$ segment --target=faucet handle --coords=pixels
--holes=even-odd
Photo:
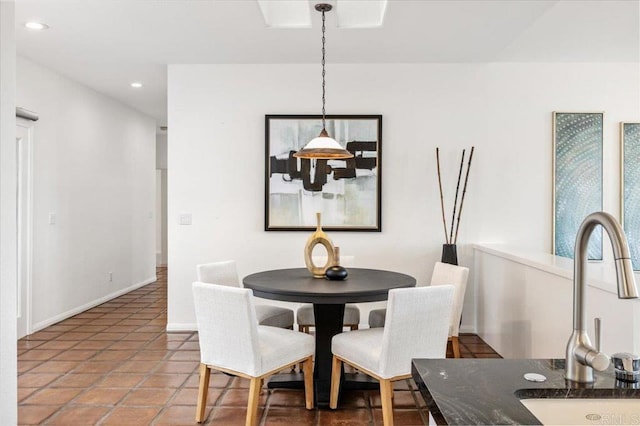
[[[598,318],[594,318],[595,343],[595,349],[599,352],[601,351],[602,333],[602,329],[601,325],[602,323],[601,318],[596,317]]]
[[[611,361],[608,355],[602,352],[596,351],[590,351],[585,358],[587,362],[587,364],[597,371],[602,371],[606,370],[609,366]]]
[[[610,363],[610,357],[601,351],[602,335],[602,323],[601,318],[594,318],[595,344],[595,351],[591,350],[586,354],[585,359],[587,361],[587,365],[589,365],[593,368],[598,371],[603,371],[607,369]]]

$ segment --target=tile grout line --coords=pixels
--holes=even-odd
[[[113,342],[109,345],[101,349],[95,349],[95,354],[84,360],[79,360],[80,362],[70,370],[61,375],[49,384],[30,395],[25,399],[28,399],[37,394],[45,389],[59,389],[54,386],[56,382],[73,374],[73,371],[89,362],[97,356],[101,352],[107,350],[114,344],[119,341],[123,341],[126,335],[120,339]],[[95,382],[89,388],[89,386],[71,399],[59,407],[43,420],[45,422],[50,419],[52,419],[73,403],[77,399],[89,392],[91,388],[94,389],[96,384],[103,382],[116,371],[109,371],[103,378]],[[103,418],[109,415],[118,404],[133,391],[129,390],[116,402],[112,405],[108,404],[101,405],[97,404],[92,404],[92,406],[102,406],[110,408],[105,414]],[[91,339],[85,339],[80,341],[68,348],[63,350],[48,360],[44,360],[38,366],[50,361],[59,361],[64,362],[76,360],[55,360],[55,358],[66,351],[68,351],[82,343]],[[105,326],[105,329],[114,326],[127,319],[139,312],[143,309],[153,304],[148,302],[145,307],[141,307],[137,311],[129,313],[130,314],[121,318],[113,324],[109,326]],[[100,319],[116,310],[115,308],[108,312],[105,312],[98,316],[89,319],[85,324],[90,324],[95,319]],[[146,344],[134,351],[130,357],[125,360],[129,360],[134,357],[144,349],[144,346],[148,345],[151,341],[146,341]],[[70,332],[83,326],[82,324],[65,331]],[[136,330],[146,326],[141,324],[137,329],[130,331],[129,334],[134,333]],[[162,315],[160,311],[158,314],[148,320],[150,321]],[[129,298],[132,300],[138,300],[146,295],[143,295],[136,298]],[[159,332],[158,335],[153,341],[157,340],[162,335]],[[138,387],[145,380],[142,380],[134,389]],[[63,389],[71,389],[76,387],[64,387]],[[95,335],[104,330],[102,330],[93,333]],[[64,331],[58,337],[65,333]],[[83,373],[85,374],[92,374],[94,373]],[[27,406],[30,404],[22,404]],[[35,365],[32,369],[37,367]]]
[[[180,390],[187,389],[183,386],[188,382],[190,377],[193,375],[193,371],[190,373],[185,373],[187,377],[175,390],[173,394],[167,402],[162,406],[158,412],[151,421],[151,424],[155,424],[155,422],[161,418],[167,410],[167,406],[170,401],[175,400]],[[185,342],[189,341],[191,337],[196,333],[192,332],[184,341]],[[164,356],[163,360],[170,360],[171,356],[167,356],[170,354]],[[178,349],[169,351],[173,354],[177,353]],[[156,372],[159,367],[158,365],[153,371]],[[139,385],[143,383],[146,379],[139,383]],[[207,418],[203,421],[206,422]],[[206,400],[205,405],[206,407]]]

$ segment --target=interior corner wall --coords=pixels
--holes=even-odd
[[[17,158],[16,154],[15,85],[15,5],[13,1],[0,1],[0,385],[0,425],[17,425],[17,350],[16,335],[17,331],[16,314],[17,251],[16,240],[17,236],[16,193],[16,170]]]
[[[156,134],[156,169],[167,169],[167,140],[168,142],[167,134]]]
[[[33,174],[33,211],[32,326],[35,331],[90,307],[155,280],[155,229],[154,212],[155,190],[155,120],[112,99],[20,56],[17,62],[17,105],[37,113],[40,118],[34,125]]]
[[[167,264],[167,205],[167,167],[168,163],[167,158],[167,133],[156,135],[156,194],[156,266],[166,266]]]
[[[327,106],[328,114],[383,114],[382,155],[382,233],[331,232],[330,236],[345,255],[356,255],[356,265],[407,272],[427,284],[435,261],[439,260],[444,240],[435,164],[435,147],[440,147],[448,222],[452,206],[462,148],[476,147],[458,239],[460,264],[472,266],[471,242],[497,242],[548,252],[551,239],[552,111],[605,111],[604,156],[605,188],[604,209],[618,214],[619,121],[640,120],[638,64],[540,63],[493,63],[489,64],[332,64],[328,65]],[[171,165],[168,194],[169,270],[168,329],[191,329],[195,323],[190,285],[195,279],[196,263],[235,258],[241,276],[261,270],[304,265],[302,252],[308,232],[264,232],[264,114],[319,114],[320,99],[318,66],[302,64],[272,65],[170,65],[168,70],[169,158]],[[465,300],[462,330],[475,330],[475,290],[470,284]],[[179,213],[192,213],[193,225],[178,225]]]

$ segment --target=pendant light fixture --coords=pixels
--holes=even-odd
[[[332,10],[332,5],[324,3],[315,4],[315,9],[322,13],[322,130],[317,138],[312,139],[302,150],[295,153],[294,157],[306,159],[345,159],[352,158],[354,155],[345,149],[334,139],[330,137],[326,130],[325,105],[325,33],[325,12]]]

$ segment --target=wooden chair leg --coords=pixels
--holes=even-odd
[[[330,398],[330,403],[329,405],[331,409],[336,409],[337,407],[339,391],[341,374],[342,361],[335,356],[333,356],[332,367],[331,383]]]
[[[205,364],[201,363],[200,366],[199,389],[197,401],[196,416],[196,422],[201,424],[204,419],[204,416],[206,408],[206,403],[208,391],[210,375],[210,371],[209,367]]]
[[[357,324],[353,325],[351,325],[350,328],[351,331],[357,330],[359,329],[359,325]]]
[[[258,423],[257,415],[260,390],[261,378],[252,378],[250,384],[248,405],[247,408],[247,413],[245,425],[248,426],[256,426]]]
[[[380,387],[382,407],[383,421],[384,426],[393,426],[393,404],[392,400],[393,392],[393,383],[389,380],[380,380]]]
[[[310,410],[314,408],[314,400],[313,377],[313,358],[309,357],[302,363],[303,367],[304,380],[305,392],[305,403],[306,409]]]
[[[452,347],[454,356],[454,358],[460,358],[460,352],[459,341],[458,336],[451,336],[450,338],[452,343]]]
[[[299,324],[298,327],[298,331],[300,332],[304,332],[304,326]]]

